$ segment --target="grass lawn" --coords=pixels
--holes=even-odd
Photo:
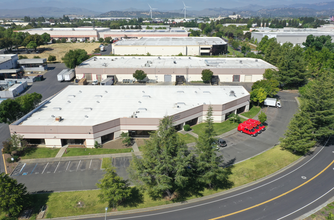
[[[103,158],[102,163],[102,169],[106,169],[110,163],[111,165],[112,163],[112,158]]]
[[[127,153],[132,151],[132,148],[118,149],[103,149],[79,148],[67,148],[67,153],[62,155],[64,156],[62,157],[75,156],[80,156],[93,155],[108,154],[123,153]]]
[[[214,128],[216,132],[217,135],[220,135],[227,132],[232,130],[238,127],[239,124],[237,123],[232,122],[229,120],[228,120],[221,123],[214,123]],[[199,135],[203,134],[204,133],[204,129],[206,125],[206,123],[203,123],[196,125],[192,127],[193,132]],[[246,120],[242,118],[241,119],[242,122]]]
[[[333,216],[334,210],[334,202],[332,203],[330,203],[325,207],[308,217],[304,220],[320,220],[333,219],[334,215]]]
[[[178,134],[182,139],[183,137],[183,141],[184,140],[186,144],[196,142],[197,139],[193,136],[189,134],[184,134],[178,133]]]
[[[249,111],[241,114],[242,115],[249,118],[253,118],[254,116],[258,114],[261,109],[259,106],[253,106]]]
[[[55,157],[60,149],[58,148],[43,148],[37,147],[39,148],[30,148],[26,151],[25,155],[20,158],[23,159],[28,159],[45,158],[50,158]]]
[[[44,194],[33,195],[37,204],[41,206],[43,202],[47,204],[48,208],[46,214],[46,218],[62,217],[98,213],[104,213],[104,209],[107,204],[105,203],[100,203],[98,198],[99,190],[93,190],[89,191],[85,191],[67,192]],[[248,160],[235,165],[232,168],[232,174],[230,178],[234,183],[234,187],[236,187],[251,182],[273,173],[286,166],[298,159],[299,157],[294,155],[287,151],[283,151],[278,145],[262,154]],[[169,201],[162,200],[154,201],[149,198],[147,194],[144,194],[143,198],[142,198],[134,193],[135,196],[133,201],[134,205],[120,206],[116,209],[119,211],[157,206],[172,203]],[[213,190],[206,190],[202,193],[205,195],[210,195],[222,191],[222,190],[215,191]],[[79,201],[83,203],[83,208],[77,205]]]

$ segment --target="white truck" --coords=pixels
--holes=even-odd
[[[266,98],[264,101],[264,105],[267,106],[271,106],[281,108],[281,105],[280,100],[275,99],[277,98]]]
[[[113,85],[114,82],[112,78],[106,78],[108,79],[103,79],[105,80],[101,81],[100,85],[103,86],[109,85]]]
[[[57,75],[57,80],[60,82],[64,81],[64,76],[63,76],[68,70],[69,69],[64,69],[59,73]]]
[[[75,73],[74,69],[71,69],[69,70],[63,74],[64,81],[70,81],[74,78],[75,74]]]
[[[100,52],[106,51],[105,50],[105,46],[104,45],[100,45]]]

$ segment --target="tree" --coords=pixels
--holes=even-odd
[[[308,152],[310,148],[314,146],[316,142],[314,138],[313,131],[314,133],[314,128],[308,114],[304,113],[306,112],[301,111],[296,114],[295,115],[291,120],[288,127],[287,131],[285,133],[285,139],[281,138],[280,141],[280,145],[282,148],[290,151],[297,154],[302,154],[302,155]]]
[[[3,101],[0,103],[0,123],[7,123],[9,124],[15,121],[22,116],[21,107],[19,103],[12,99],[8,99]]]
[[[61,38],[61,43],[66,43],[67,39],[66,41],[66,38]]]
[[[204,188],[197,184],[196,171],[196,162],[193,154],[189,151],[187,146],[177,133],[174,127],[172,118],[166,116],[159,122],[158,130],[152,133],[143,150],[141,158],[139,158],[133,154],[129,170],[128,170],[132,181],[143,189],[145,189],[150,197],[155,200],[164,198],[171,199],[175,198],[180,199],[192,195],[199,195],[201,190]]]
[[[267,119],[267,115],[263,112],[261,110],[261,112],[258,116],[259,121],[263,124],[265,123]]]
[[[251,51],[251,50],[249,46],[247,45],[245,46],[244,44],[241,48],[241,52],[245,55],[247,55],[245,54]]]
[[[212,112],[212,108],[213,107],[209,106],[207,115],[206,120],[206,125],[204,129],[204,134],[199,135],[198,139],[196,143],[195,151],[197,156],[196,160],[198,161],[197,170],[199,176],[198,183],[199,186],[203,185],[208,188],[217,190],[218,189],[225,189],[229,188],[234,184],[227,178],[231,173],[231,169],[222,167],[223,160],[223,156],[217,156],[217,145],[216,143],[217,139],[215,138],[216,134],[213,123]]]
[[[258,105],[263,102],[267,98],[267,94],[265,90],[263,90],[265,89],[261,87],[257,89],[251,91],[250,95],[250,99],[254,102],[257,102],[258,104]]]
[[[131,187],[130,189],[129,184],[128,180],[124,180],[116,174],[115,169],[115,168],[110,165],[106,168],[106,173],[99,183],[96,183],[97,187],[101,189],[101,193],[97,196],[99,197],[101,202],[106,202],[108,203],[108,207],[116,207],[123,201],[131,195]]]
[[[213,75],[213,72],[209,69],[205,69],[202,71],[202,75],[201,79],[202,79],[204,83],[210,83]]]
[[[233,48],[234,50],[235,48],[235,50],[239,48],[240,44],[239,41],[235,40],[233,40],[231,44]]]
[[[133,77],[137,79],[138,80],[144,80],[147,76],[143,70],[136,70],[134,74],[133,72]]]
[[[127,146],[131,146],[132,142],[132,139],[129,135],[129,133],[122,132],[120,136],[121,136],[122,140],[122,143],[126,145]]]
[[[37,46],[38,45],[34,42],[32,41],[28,43],[29,44],[25,46],[29,49],[32,49],[36,50]]]
[[[102,43],[104,42],[104,39],[103,38],[99,38],[99,42]]]
[[[50,62],[56,61],[56,56],[52,55],[49,55],[48,60]]]
[[[244,36],[246,39],[250,40],[251,38],[251,32],[246,32]]]
[[[71,50],[65,54],[65,55],[62,59],[66,66],[71,69],[75,68],[76,66],[80,64],[84,61],[89,58],[86,51],[82,49],[78,49],[74,50]]]
[[[43,33],[41,36],[42,39],[44,43],[50,42],[51,38],[50,34],[46,33]]]
[[[265,79],[263,80],[257,81],[253,84],[252,89],[253,90],[261,88],[263,88],[268,96],[272,97],[277,94],[279,90],[278,85],[279,87],[279,82],[277,80],[273,79],[267,80],[269,79]]]
[[[106,43],[110,43],[111,41],[111,37],[106,37],[105,40]]]
[[[10,216],[18,216],[23,209],[24,205],[26,205],[27,199],[27,192],[26,188],[23,184],[19,183],[18,185],[17,180],[10,178],[7,174],[1,173],[0,174],[0,212],[6,213]]]

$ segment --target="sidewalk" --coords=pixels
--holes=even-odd
[[[68,146],[67,144],[66,146],[62,147],[59,151],[55,157],[56,158],[61,158],[65,152]]]

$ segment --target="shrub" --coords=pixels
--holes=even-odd
[[[28,57],[27,56],[19,55],[19,59],[28,59]]]
[[[183,126],[183,129],[186,131],[190,131],[191,129],[190,125],[186,124]]]
[[[32,57],[35,59],[39,59],[41,57],[37,56]]]
[[[95,140],[94,146],[96,149],[101,148],[102,148],[102,145],[100,144],[96,141]]]
[[[133,73],[133,77],[137,79],[138,80],[144,80],[146,78],[147,74],[144,74],[146,73],[142,70],[136,70],[134,74]]]
[[[210,83],[211,81],[212,75],[213,77],[213,72],[209,69],[204,69],[202,72],[202,77],[201,77],[204,83]]]
[[[49,62],[56,61],[56,56],[50,55],[49,54],[48,60]]]

